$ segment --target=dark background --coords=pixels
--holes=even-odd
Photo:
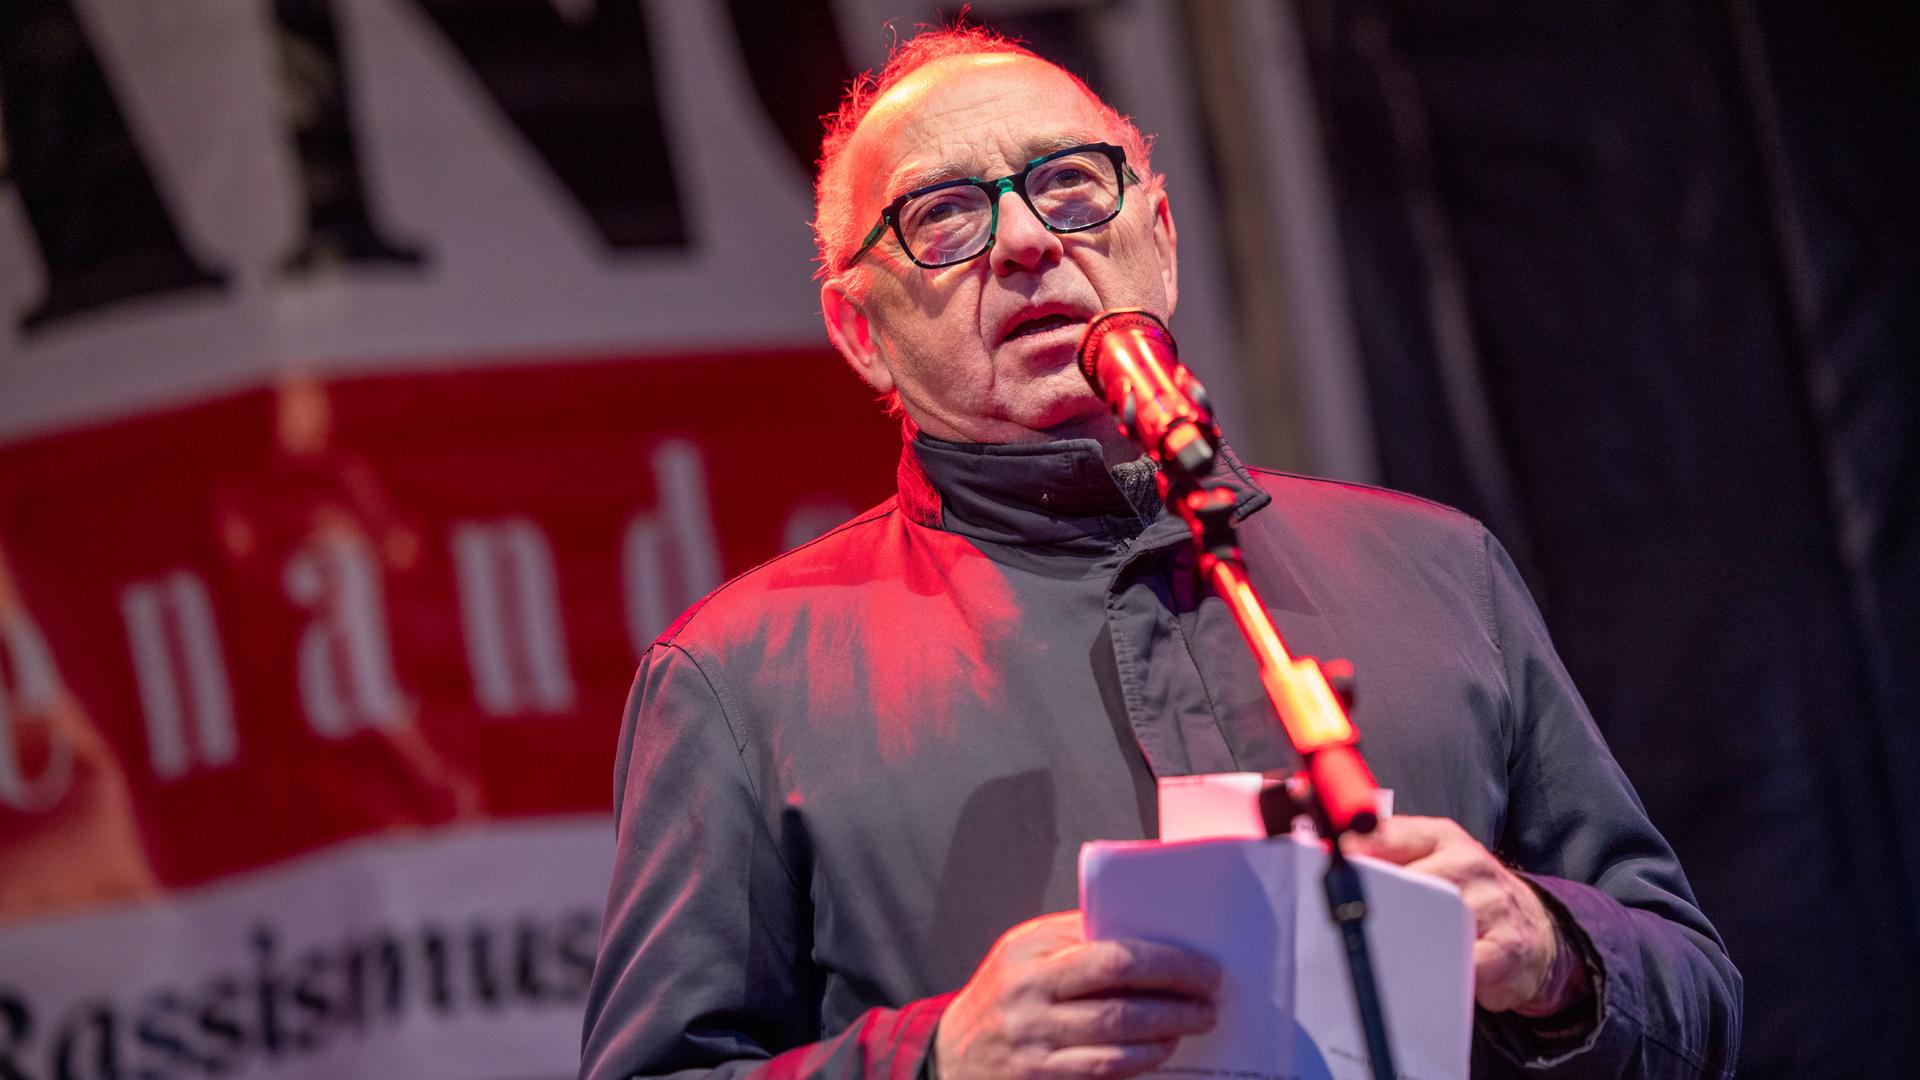
[[[1920,1047],[1915,885],[1920,882],[1920,634],[1912,611],[1920,599],[1920,302],[1913,168],[1920,159],[1913,22],[1862,6],[1746,3],[1430,4],[1308,0],[1297,8],[1307,29],[1386,483],[1463,507],[1486,520],[1520,558],[1562,654],[1617,755],[1681,859],[1747,981],[1743,1077],[1911,1076]]]

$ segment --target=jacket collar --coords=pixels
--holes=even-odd
[[[1090,541],[1101,547],[1121,546],[1138,539],[1140,547],[1160,547],[1187,540],[1186,525],[1164,510],[1151,522],[1142,522],[1115,481],[1095,439],[1078,439],[1026,444],[971,444],[948,442],[908,428],[898,471],[899,505],[911,520],[983,542],[1023,546],[1079,546]],[[1237,494],[1236,516],[1241,518],[1271,501],[1229,449],[1224,456],[1230,468],[1226,482]]]

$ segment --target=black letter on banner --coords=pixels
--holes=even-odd
[[[55,1044],[53,1080],[121,1080],[117,1034],[117,1015],[105,1000],[80,1003],[61,1025]]]
[[[0,3],[0,123],[7,141],[7,166],[40,247],[47,278],[47,296],[23,321],[28,330],[98,307],[171,289],[220,284],[223,279],[199,263],[182,244],[99,63],[68,0],[6,0]]]
[[[752,0],[730,0],[728,5],[738,43],[758,100],[794,158],[810,188],[822,141],[821,117],[833,112],[852,73],[839,38],[829,0],[768,4]]]
[[[551,0],[416,0],[464,58],[520,133],[578,202],[605,241],[616,249],[685,246],[687,238],[671,170],[646,27],[640,0],[594,0],[589,13],[572,23],[562,18]]]
[[[283,87],[282,100],[299,162],[306,213],[305,234],[287,264],[290,269],[309,270],[351,262],[418,265],[421,253],[383,238],[369,216],[350,117],[349,85],[339,47],[337,28],[330,0],[274,0]]]
[[[16,1063],[16,1050],[24,1050],[27,1037],[31,1031],[31,1011],[26,1002],[16,997],[10,988],[0,988],[0,1026],[5,1028],[5,1044],[0,1046],[0,1080],[32,1080]]]
[[[838,34],[831,0],[799,0],[771,5],[759,0],[727,0],[735,35],[757,98],[811,186],[823,136],[821,117],[834,112],[853,73]],[[995,29],[1087,78],[1098,92],[1099,59],[1091,29],[1095,15],[1084,9],[991,17],[972,14],[967,21]]]

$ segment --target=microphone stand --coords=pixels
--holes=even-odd
[[[1374,1080],[1394,1080],[1397,1076],[1363,925],[1368,910],[1359,874],[1341,850],[1340,839],[1345,832],[1371,832],[1377,824],[1377,788],[1356,746],[1357,736],[1345,714],[1352,701],[1353,671],[1348,662],[1291,658],[1247,575],[1233,520],[1234,494],[1222,485],[1201,483],[1181,469],[1176,459],[1173,465],[1163,463],[1161,477],[1169,506],[1189,525],[1199,550],[1200,571],[1232,612],[1259,665],[1262,682],[1293,745],[1305,764],[1304,782],[1286,785],[1295,807],[1310,814],[1328,843],[1329,861],[1322,882],[1331,917],[1341,935],[1357,1010]]]
[[[1323,884],[1330,914],[1341,934],[1374,1080],[1397,1080],[1364,930],[1367,905],[1358,873],[1344,855],[1339,842],[1347,832],[1370,833],[1377,825],[1377,786],[1357,747],[1357,736],[1346,713],[1352,702],[1352,667],[1344,661],[1320,662],[1290,656],[1247,574],[1233,518],[1235,494],[1215,475],[1224,455],[1203,386],[1178,362],[1173,340],[1157,317],[1140,309],[1107,310],[1091,322],[1079,350],[1079,367],[1092,387],[1113,409],[1121,427],[1160,467],[1158,485],[1170,509],[1187,523],[1199,550],[1199,570],[1229,608],[1256,659],[1264,687],[1304,768],[1301,784],[1289,784],[1329,845],[1329,861]]]

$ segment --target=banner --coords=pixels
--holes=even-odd
[[[935,14],[917,5],[605,0],[23,0],[0,6],[0,529],[0,1080],[334,1077],[541,1080],[571,1075],[612,854],[611,771],[623,700],[639,653],[683,608],[731,576],[819,534],[892,493],[899,430],[825,342],[811,269],[812,164],[820,120],[853,70],[884,60],[889,15],[904,29]],[[1118,14],[1068,6],[1003,24],[1137,94],[1164,168],[1195,162],[1162,4]],[[1211,262],[1184,273],[1198,329],[1182,343],[1202,357],[1226,330]],[[1195,212],[1181,226],[1203,244],[1213,223]]]
[[[10,1080],[219,1076],[538,1079],[571,1075],[612,852],[610,764],[636,656],[682,609],[729,576],[815,535],[890,494],[898,431],[825,344],[809,272],[807,172],[770,132],[724,63],[728,36],[699,4],[643,16],[639,6],[369,2],[95,4],[11,4],[0,18],[0,85],[12,185],[0,198],[0,945],[0,1076]],[[728,101],[731,138],[668,143],[667,56],[684,61],[674,100]]]

